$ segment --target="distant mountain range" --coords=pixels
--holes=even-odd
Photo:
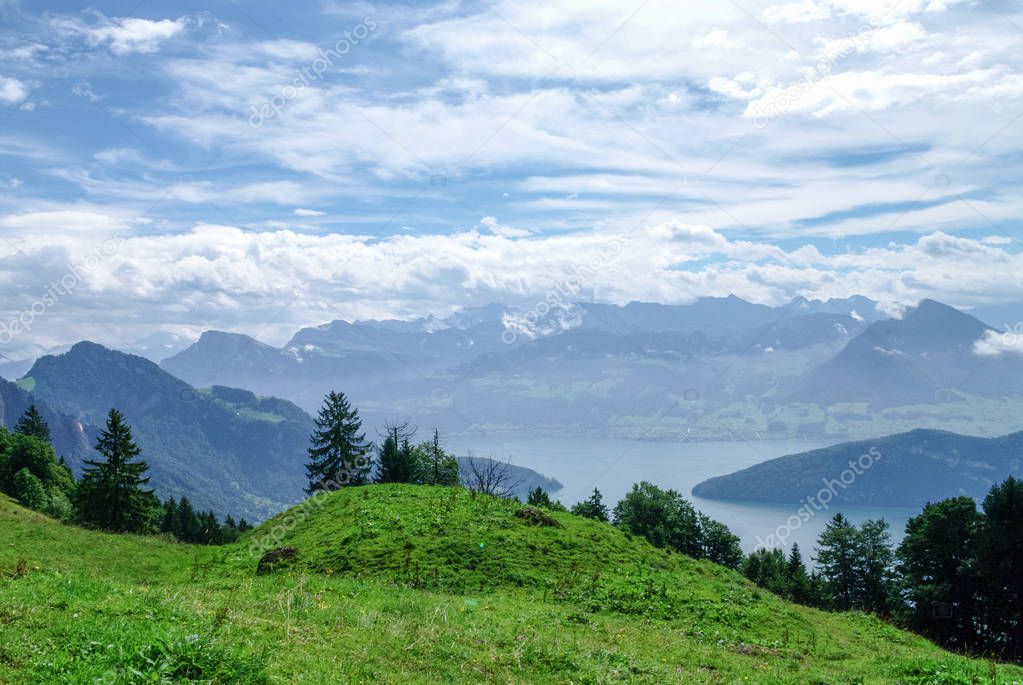
[[[592,434],[659,439],[730,439],[736,437],[848,437],[922,426],[947,427],[992,434],[1010,431],[1023,404],[1023,389],[1014,382],[1023,370],[1023,356],[1010,353],[979,355],[978,342],[998,332],[964,312],[927,299],[898,319],[890,319],[865,297],[816,301],[799,298],[777,308],[729,298],[705,298],[688,305],[582,303],[532,312],[496,305],[466,310],[445,319],[428,317],[412,321],[339,321],[300,330],[284,345],[276,348],[243,335],[209,331],[187,349],[162,361],[162,368],[198,387],[219,383],[286,398],[311,412],[330,388],[344,388],[372,424],[403,417],[448,433],[501,432],[544,434]]]
[[[919,508],[928,502],[963,495],[982,500],[992,486],[1010,476],[1023,477],[1023,432],[992,438],[973,437],[943,431],[919,429],[905,433],[864,441],[851,442],[770,460],[731,474],[706,480],[692,489],[693,496],[710,499],[803,505],[812,497],[827,498],[829,507],[839,504],[912,507]]]
[[[1007,432],[1022,394],[1015,384],[1023,357],[1017,354],[979,355],[977,341],[997,331],[967,314],[928,299],[899,319],[888,319],[870,299],[858,297],[822,302],[798,298],[778,308],[729,298],[705,298],[686,306],[633,303],[622,306],[588,303],[566,306],[530,322],[531,313],[496,304],[465,310],[442,320],[431,316],[411,321],[338,321],[299,330],[285,345],[276,348],[242,334],[208,331],[190,346],[160,362],[163,369],[195,387],[222,385],[289,399],[311,413],[329,389],[344,389],[372,424],[405,416],[448,433],[503,431],[549,434],[600,433],[624,437],[718,439],[737,434],[776,437],[845,437],[917,426],[947,426],[980,433]],[[182,341],[159,332],[134,345],[164,354]]]

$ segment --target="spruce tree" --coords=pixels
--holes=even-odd
[[[786,576],[788,588],[787,595],[792,601],[803,604],[811,603],[811,583],[803,561],[798,543],[794,543],[787,559]]]
[[[160,527],[160,532],[167,533],[174,535],[176,526],[176,503],[174,498],[170,498],[164,502]]]
[[[308,451],[309,461],[306,465],[308,481],[306,492],[310,494],[320,489],[333,489],[341,485],[358,485],[366,482],[370,468],[367,456],[371,448],[361,430],[362,423],[357,410],[352,407],[343,393],[332,391],[326,397],[315,421],[316,428],[310,438],[311,445]]]
[[[571,510],[572,514],[605,522],[609,522],[609,511],[607,506],[603,504],[602,495],[599,490],[595,488],[591,496],[585,500],[574,505]]]
[[[38,411],[35,405],[31,404],[18,421],[15,427],[15,431],[20,434],[32,436],[44,441],[50,444],[51,438],[49,426]]]
[[[149,525],[153,512],[159,504],[152,491],[143,488],[150,480],[145,474],[149,466],[144,460],[134,461],[141,454],[122,415],[117,409],[111,409],[104,429],[99,436],[95,449],[105,459],[101,461],[86,460],[82,478],[77,491],[79,517],[86,523],[117,532],[141,532]]]
[[[194,509],[189,502],[188,498],[183,496],[178,503],[177,510],[175,516],[176,521],[174,535],[183,542],[196,543],[200,541],[200,532],[201,528],[199,519]]]
[[[408,423],[387,425],[387,435],[381,447],[378,460],[379,468],[376,479],[377,483],[410,483],[419,481],[418,470],[414,453],[410,441],[414,434],[414,430],[409,428]]]
[[[828,608],[844,611],[852,608],[856,599],[857,577],[857,531],[841,513],[837,513],[826,525],[818,540],[816,560],[828,594]]]

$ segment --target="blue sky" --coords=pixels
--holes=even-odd
[[[580,263],[602,261],[578,291],[580,300],[685,302],[730,293],[773,305],[794,297],[868,295],[892,310],[930,296],[961,306],[1020,301],[1020,186],[1023,131],[1023,15],[1018,4],[991,0],[747,0],[689,6],[663,0],[629,3],[488,1],[413,4],[221,2],[0,2],[0,323],[0,353],[14,359],[87,336],[118,347],[157,330],[188,337],[208,328],[239,330],[276,342],[298,327],[335,318],[411,317],[499,300],[526,305],[541,298]],[[600,256],[624,235],[624,248],[608,260]]]

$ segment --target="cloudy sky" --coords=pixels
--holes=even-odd
[[[727,0],[713,3],[478,0],[416,4],[142,1],[79,3],[0,0],[0,352],[11,359],[85,337],[120,347],[156,331],[193,335],[208,328],[243,331],[279,343],[298,327],[338,318],[406,318],[498,301],[528,305],[575,274],[579,299],[677,303],[730,294],[775,305],[798,295],[821,298],[865,294],[893,308],[928,296],[962,306],[1023,301],[1021,186],[1023,178],[1023,8],[1002,0]]]

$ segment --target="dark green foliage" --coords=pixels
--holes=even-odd
[[[989,627],[989,650],[1003,657],[1018,661],[1023,660],[1023,481],[1010,477],[1000,485],[994,486],[983,502],[984,522],[977,540],[977,567],[982,580]]]
[[[813,593],[811,580],[807,573],[798,543],[794,543],[787,559],[786,571],[787,589],[787,595],[790,600],[802,604],[813,604]]]
[[[860,610],[885,616],[889,616],[891,609],[891,596],[894,585],[894,575],[893,568],[895,557],[889,532],[889,524],[882,519],[864,521],[856,533],[856,573],[857,577],[855,603]]]
[[[51,443],[51,436],[49,426],[38,411],[35,404],[31,404],[18,421],[15,427],[15,432],[25,435],[31,436],[39,439],[47,443]]]
[[[21,504],[30,509],[42,511],[48,500],[45,490],[41,481],[26,468],[21,468],[12,479],[12,494]]]
[[[76,494],[78,516],[84,523],[117,532],[141,532],[150,528],[154,511],[159,505],[151,490],[143,489],[150,479],[145,474],[148,468],[144,460],[134,461],[140,456],[140,450],[133,440],[130,428],[116,409],[111,409],[104,429],[97,440],[96,450],[105,459],[101,461],[87,460]]]
[[[547,492],[540,487],[538,486],[530,491],[527,498],[527,504],[536,507],[541,507],[557,511],[567,511],[566,507],[559,502],[551,499]]]
[[[827,595],[827,603],[830,608],[843,611],[853,608],[856,591],[856,528],[839,512],[826,525],[818,540],[816,560],[819,566]]]
[[[780,596],[784,596],[788,593],[787,570],[786,560],[781,550],[777,548],[767,549],[762,548],[754,551],[743,562],[742,571],[745,576],[758,585]]]
[[[693,508],[691,503],[674,490],[663,490],[646,481],[634,485],[632,489],[616,506],[613,513],[613,520],[616,525],[633,534],[642,536],[655,546],[671,549],[695,558],[711,558],[736,568],[743,561],[737,538],[723,525],[704,516]]]
[[[414,483],[419,481],[419,468],[411,444],[415,431],[405,424],[387,424],[387,434],[380,448],[378,459],[378,470],[376,478],[376,483]]]
[[[982,518],[973,499],[968,497],[958,497],[926,505],[922,513],[908,521],[905,536],[898,549],[899,569],[905,589],[906,605],[904,621],[910,628],[942,644],[962,649],[976,649],[979,640],[973,625],[978,609],[980,582],[975,560],[977,538],[981,528]]]
[[[73,510],[69,498],[75,488],[73,479],[67,468],[56,458],[50,445],[39,438],[20,433],[11,433],[0,427],[0,491],[11,495],[30,508],[40,511],[61,520],[72,518]]]
[[[701,558],[705,558],[733,569],[738,569],[742,563],[744,556],[741,549],[739,537],[735,535],[723,524],[699,512],[698,518],[700,533]]]
[[[341,486],[362,484],[366,482],[370,469],[370,461],[367,456],[372,446],[365,441],[365,435],[361,431],[362,422],[358,415],[358,410],[353,408],[343,393],[332,391],[326,397],[315,421],[315,429],[310,438],[311,445],[308,450],[309,462],[305,465],[309,484],[305,491],[310,494],[323,489],[331,490]]]
[[[869,519],[856,528],[839,512],[828,522],[818,541],[816,558],[823,583],[825,607],[839,610],[853,609],[885,615],[889,613],[894,583],[893,570],[894,557],[887,521]]]
[[[70,472],[58,460],[51,447],[40,439],[19,433],[11,433],[0,426],[0,491],[7,491],[15,474],[25,467],[43,484],[44,488],[56,487],[68,494],[74,491],[74,483]]]
[[[743,574],[758,585],[794,602],[810,605],[815,603],[811,580],[806,571],[798,544],[794,544],[787,559],[780,549],[757,549],[744,560],[742,567]]]
[[[230,515],[226,517],[224,524],[220,524],[212,511],[196,512],[186,497],[177,502],[172,497],[164,502],[159,513],[160,531],[172,535],[180,541],[195,544],[218,545],[236,541],[240,532],[238,526]]]
[[[595,488],[592,495],[585,500],[574,505],[571,509],[572,514],[605,522],[609,522],[609,511],[607,506],[603,503],[603,499],[599,490]]]
[[[459,467],[457,459],[443,449],[438,431],[435,429],[431,441],[422,442],[414,448],[419,472],[418,482],[425,484],[454,486],[459,484]]]

